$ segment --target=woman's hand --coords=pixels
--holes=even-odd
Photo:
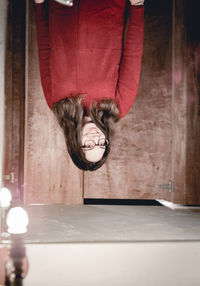
[[[40,4],[44,2],[46,0],[35,0],[33,1],[37,4]]]
[[[0,247],[0,286],[3,286],[5,282],[6,270],[6,264],[10,258],[9,255],[9,250],[8,248],[4,246],[5,247]],[[22,264],[22,274],[24,278],[27,275],[29,266],[28,260],[26,255],[23,259]]]
[[[130,0],[132,6],[133,5],[138,6],[139,5],[143,5],[144,4],[144,0]]]

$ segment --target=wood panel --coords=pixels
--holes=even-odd
[[[187,150],[186,159],[187,163],[186,168],[186,204],[200,204],[200,19],[198,11],[200,11],[200,1],[191,0],[193,1],[185,1],[185,17],[184,21],[186,28],[186,39],[187,47],[186,45],[187,55],[187,92],[186,90],[187,98],[187,118],[190,120],[187,120],[187,136],[186,140]]]
[[[12,191],[13,199],[16,200],[23,200],[23,174],[24,170],[23,166],[24,158],[24,108],[25,86],[25,21],[26,1],[20,1],[15,0],[9,1],[8,12],[6,54],[6,71],[5,80],[6,78],[5,87],[5,128],[4,171],[4,175],[8,175],[13,174],[12,180],[4,180],[4,185],[8,187]]]
[[[172,60],[173,64],[172,69],[172,116],[173,125],[172,134],[173,139],[172,146],[172,168],[173,180],[175,183],[173,202],[185,204],[186,188],[186,126],[187,122],[186,113],[187,104],[186,99],[187,98],[186,91],[187,84],[186,79],[186,71],[185,40],[184,13],[184,7],[181,0],[174,0],[173,3],[173,55]]]
[[[115,136],[112,141],[112,150],[107,163],[98,171],[84,174],[73,165],[67,153],[63,135],[52,113],[48,108],[45,102],[40,82],[38,64],[35,29],[33,10],[33,3],[28,1],[27,17],[26,98],[26,115],[24,123],[25,66],[24,58],[25,38],[25,9],[26,1],[9,1],[8,33],[6,59],[6,126],[4,175],[14,172],[15,176],[14,183],[5,181],[5,185],[11,189],[15,200],[23,199],[27,203],[82,203],[83,195],[83,179],[84,181],[84,198],[161,199],[171,200],[176,203],[189,204],[200,204],[200,195],[199,191],[200,179],[200,111],[199,96],[200,88],[199,84],[200,72],[200,29],[198,13],[200,4],[196,1],[166,0],[162,1],[156,0],[146,1],[145,8],[145,28],[144,51],[141,80],[138,99],[128,115],[117,124]],[[160,184],[166,184],[172,179],[175,184],[174,193],[170,193],[167,189],[159,188]],[[24,147],[24,125],[25,123],[25,150]]]
[[[112,150],[109,158],[107,162],[101,169],[94,173],[84,173],[84,198],[108,198],[131,199],[161,199],[172,200],[172,195],[167,189],[159,188],[158,185],[167,184],[171,178],[171,125],[172,83],[171,70],[172,46],[171,42],[172,2],[167,0],[163,1],[154,0],[145,2],[145,20],[144,51],[139,94],[136,102],[129,113],[116,127],[116,131],[115,136],[112,141]]]
[[[199,94],[200,88],[199,84],[200,64],[199,51],[200,53],[200,23],[199,16],[197,12],[200,7],[200,3],[193,1],[188,1],[174,0],[174,9],[173,42],[173,123],[173,159],[172,163],[173,167],[173,175],[175,184],[174,197],[173,201],[176,203],[189,204],[200,204],[200,196],[199,192],[200,180],[200,129]]]
[[[184,15],[184,7],[181,0],[173,0],[173,39],[172,74],[172,119],[173,123],[172,128],[172,135],[173,139],[172,146],[172,172],[173,180],[175,183],[175,187],[173,199],[173,203],[185,203],[186,187],[186,119],[187,121],[186,114],[186,76],[185,47],[185,38]]]
[[[82,172],[73,165],[67,151],[63,134],[55,119],[53,114],[47,106],[40,83],[36,42],[36,37],[34,17],[34,7],[31,1],[28,8],[28,24],[27,29],[28,33],[27,46],[27,66],[26,75],[27,89],[26,96],[25,151],[25,169],[24,192],[24,199],[25,203],[42,203],[46,204],[53,203],[82,203],[83,198],[82,191]]]

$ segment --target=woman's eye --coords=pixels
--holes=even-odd
[[[92,143],[94,142],[90,141],[92,142],[88,141],[86,142],[85,143],[85,148],[92,148],[94,144]]]
[[[93,146],[89,144],[86,144],[85,147],[87,148],[91,148]]]
[[[100,146],[105,146],[105,140],[101,140],[99,143]]]

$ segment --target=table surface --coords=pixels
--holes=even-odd
[[[105,205],[29,205],[25,207],[29,215],[29,224],[28,231],[24,236],[25,243],[47,243],[96,242],[130,242],[185,241],[200,241],[200,209],[172,210],[164,206],[127,206]],[[3,240],[4,243],[9,237]]]

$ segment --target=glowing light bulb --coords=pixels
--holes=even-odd
[[[11,193],[8,188],[3,187],[2,189],[1,187],[0,194],[0,201],[1,207],[5,207],[5,208],[10,206],[11,199],[12,199]]]
[[[67,1],[66,0],[66,5],[71,7],[72,5],[73,7],[73,1],[69,1],[71,0]]]
[[[66,6],[72,7],[73,5],[73,0],[54,0],[57,2]]]
[[[23,208],[19,207],[14,207],[9,210],[6,221],[8,226],[8,232],[12,234],[19,234],[24,233],[27,231],[27,227],[29,222],[28,214],[27,213]]]

